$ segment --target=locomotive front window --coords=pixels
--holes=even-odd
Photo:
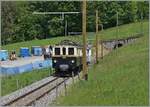
[[[63,49],[63,55],[66,55],[66,48],[65,47],[61,48]]]
[[[60,55],[60,48],[55,48],[55,55]]]
[[[68,48],[68,54],[70,55],[74,55],[74,48]]]

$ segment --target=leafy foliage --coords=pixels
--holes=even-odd
[[[64,21],[61,15],[37,15],[32,13],[35,12],[49,12],[56,11],[54,12],[63,11],[75,11],[82,12],[82,2],[80,1],[27,1],[2,1],[2,43],[3,45],[11,43],[26,41],[36,39],[43,39],[50,38],[56,36],[61,36],[65,35],[65,25],[67,20],[67,31],[70,32],[81,32],[82,30],[82,14],[66,15],[64,17]],[[88,22],[87,28],[88,32],[95,31],[95,10],[98,9],[99,11],[99,21],[104,27],[105,28],[116,26],[116,12],[118,12],[119,18],[119,25],[125,24],[138,21],[141,19],[141,14],[143,17],[143,19],[148,19],[149,11],[148,13],[149,8],[148,1],[95,1],[88,1],[87,4],[87,12],[88,10],[87,19],[87,24]]]

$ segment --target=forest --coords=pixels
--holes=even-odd
[[[27,41],[35,39],[43,39],[60,36],[64,36],[65,34],[65,24],[67,20],[67,34],[70,32],[82,32],[82,2],[80,1],[2,1],[1,4],[1,37],[2,45],[4,45],[18,42]],[[126,24],[133,22],[135,22],[148,19],[149,17],[149,2],[147,1],[93,1],[88,1],[87,4],[87,31],[90,32],[95,32],[95,10],[98,10],[99,14],[99,23],[104,26],[102,27],[105,29],[116,26],[116,22],[117,14],[118,12],[118,15],[119,25]],[[57,15],[41,14],[43,15],[36,14],[32,14],[35,12],[81,12],[78,14],[71,14],[65,15],[63,20],[59,20],[63,18],[62,17],[61,15]]]

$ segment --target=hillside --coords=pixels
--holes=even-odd
[[[55,44],[59,42],[59,41],[67,38],[68,39],[74,40],[77,41],[82,41],[80,36],[75,37],[75,36],[69,36],[64,37],[59,37],[50,39],[42,40],[36,40],[25,42],[17,43],[9,45],[3,46],[3,49],[13,50],[13,49],[18,51],[19,53],[19,48],[22,47],[29,47],[36,45],[42,45]],[[23,75],[19,75],[9,78],[2,79],[2,83],[7,82],[7,84],[2,84],[2,95],[8,94],[9,93],[17,89],[15,83],[16,85],[16,78],[24,78],[26,79],[22,79],[24,86],[25,86],[33,82],[32,79],[28,79],[31,77],[37,76],[33,79],[35,80],[38,80],[42,78],[42,76],[38,76],[34,75],[37,73],[33,72],[28,72],[26,75],[22,74]],[[124,29],[132,28],[136,27],[137,29],[137,31],[133,31],[130,29],[128,30],[130,31],[126,32],[126,37],[128,36],[127,34],[133,34],[139,31],[140,29],[140,23],[132,23],[132,24],[121,26],[120,25],[120,29]],[[116,61],[112,58],[114,57],[118,57],[114,55],[116,54],[115,52],[113,52],[102,61],[100,63],[100,69],[105,69],[105,71],[109,70],[106,65],[107,65],[107,61],[110,60],[110,59]],[[115,36],[113,38],[113,32],[115,35],[116,30],[116,28],[111,28],[106,30],[105,30],[102,32],[100,32],[100,37],[102,33],[103,34],[106,34],[106,36],[102,36],[109,39],[115,38]],[[142,50],[145,52],[144,49],[148,49],[148,43],[147,34],[141,41],[141,43],[143,47],[146,47]],[[148,32],[148,21],[144,22],[144,32]],[[123,48],[124,50],[126,49],[126,51],[130,52],[131,50],[134,52],[135,52],[139,51],[137,50],[139,45],[136,46],[138,47],[133,50],[131,49],[135,47],[130,47],[132,48],[128,50],[124,46]],[[49,70],[39,70],[42,72],[38,74],[41,75],[45,74],[44,75],[49,73]],[[89,33],[88,36],[89,39],[93,39],[94,33]],[[124,51],[121,50],[119,49],[120,50],[117,54],[117,55],[121,54],[119,52],[123,52],[121,53],[125,56],[123,57],[129,57],[125,55]],[[125,35],[119,35],[120,39],[121,38]],[[89,74],[91,79],[93,74]],[[101,72],[101,70],[99,71],[99,66],[97,71],[99,72]],[[105,68],[101,66],[104,66],[105,64],[106,68]],[[147,63],[148,62],[145,62],[145,66]],[[129,61],[127,60],[125,63],[126,63]],[[93,71],[93,69],[89,70],[92,71]],[[145,43],[145,45],[143,44],[142,43]],[[146,73],[146,70],[145,72],[142,73]],[[26,80],[27,78],[27,81],[23,81]],[[129,52],[128,54],[126,55],[130,54]],[[149,54],[148,53],[144,53],[147,54]],[[111,35],[110,37],[108,36]],[[138,59],[137,56],[136,58]],[[91,73],[93,72],[88,72]],[[100,75],[102,74],[97,74]],[[114,75],[116,74],[111,74]],[[83,89],[84,91],[84,86]],[[77,104],[79,103],[74,103]],[[148,57],[147,55],[146,57]],[[97,75],[96,73],[95,75]],[[106,76],[105,78],[107,78]],[[145,41],[142,41],[143,40]],[[140,50],[140,47],[139,48]],[[117,62],[117,59],[116,60]],[[44,71],[46,72],[43,72]],[[22,85],[22,82],[21,83]]]
[[[69,36],[59,37],[48,39],[39,40],[35,40],[24,42],[16,43],[8,45],[2,46],[2,49],[5,49],[10,51],[13,50],[17,50],[15,51],[19,52],[20,47],[29,47],[31,50],[31,46],[40,46],[49,45],[53,45],[61,41],[61,40],[68,39],[73,40],[78,42],[82,42],[82,37],[81,35],[79,36]],[[139,22],[135,23],[133,23],[120,26],[119,27],[119,31],[118,36],[117,38],[121,38],[126,37],[133,35],[137,33],[140,33],[141,29],[141,23]],[[104,40],[105,39],[112,39],[116,38],[116,32],[116,27],[115,27],[108,29],[104,30],[101,32],[99,32],[99,38]],[[88,33],[88,40],[91,40],[92,38],[92,43],[94,39],[95,41],[95,33]],[[148,21],[143,21],[143,29],[146,31],[148,31]]]
[[[56,105],[60,105],[65,106],[70,105],[87,106],[99,106],[97,105],[105,106],[103,105],[112,106],[118,106],[116,105],[125,106],[145,106],[149,104],[149,99],[148,101],[149,96],[148,91],[149,90],[148,85],[148,66],[149,58],[148,54],[149,50],[148,43],[148,26],[145,26],[146,29],[143,31],[147,32],[144,36],[137,40],[135,43],[127,45],[111,52],[109,55],[105,56],[103,60],[100,60],[99,64],[98,65],[94,65],[93,67],[89,69],[89,80],[87,81],[80,81],[73,86],[69,88],[68,96],[62,97],[60,97]]]

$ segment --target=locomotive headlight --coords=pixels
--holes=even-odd
[[[54,60],[54,63],[58,62],[56,61],[58,60]]]
[[[76,61],[73,60],[70,62],[74,63]]]

